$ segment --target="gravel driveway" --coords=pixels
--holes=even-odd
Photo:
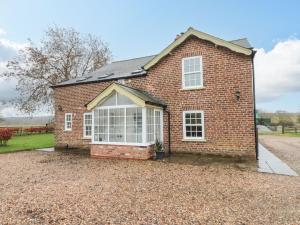
[[[83,156],[68,155],[55,152],[50,153],[33,151],[0,155],[0,224],[300,224],[300,178],[244,171],[228,164],[213,163],[201,165],[194,165],[148,161],[102,160],[91,159]]]
[[[286,163],[299,174],[300,174],[300,138],[298,137],[288,137],[284,136],[268,135],[263,135],[259,136],[259,141],[266,147],[271,151],[278,157]]]

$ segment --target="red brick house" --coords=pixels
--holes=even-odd
[[[63,82],[53,87],[55,103],[55,135],[57,147],[77,147],[90,149],[91,156],[98,157],[112,157],[142,159],[147,159],[151,157],[155,140],[162,141],[166,153],[173,152],[194,152],[248,156],[255,157],[256,141],[254,112],[253,59],[255,53],[246,38],[233,41],[226,41],[191,28],[184,33],[178,35],[174,41],[157,55],[113,62],[86,76]]]

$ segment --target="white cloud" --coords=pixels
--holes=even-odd
[[[11,104],[1,105],[0,103],[0,115],[4,117],[15,117],[32,116],[28,114],[25,114],[17,109],[16,107]],[[33,116],[46,116],[53,115],[53,113],[48,111],[47,112],[46,106],[45,108],[41,108],[41,109],[35,112],[34,112]]]
[[[4,38],[0,38],[0,62],[6,62],[16,55],[18,51],[26,47],[26,43],[17,43]]]
[[[258,102],[265,102],[275,100],[279,97],[287,93],[300,91],[300,40],[296,39],[289,39],[291,40],[282,41],[278,42],[271,51],[267,52],[263,49],[258,49],[254,60],[255,64],[255,70],[256,92]]]
[[[20,116],[23,114],[20,112],[14,107],[9,104],[1,105],[2,102],[7,102],[11,100],[15,97],[17,96],[16,86],[17,82],[14,78],[9,80],[2,78],[0,78],[0,110],[3,116]],[[26,44],[21,43],[17,43],[4,38],[0,38],[0,73],[3,73],[6,69],[6,65],[8,61],[9,60],[11,60],[15,55],[16,57],[17,52],[26,46]],[[4,30],[0,28],[0,34],[6,34]]]
[[[4,29],[0,28],[0,35],[5,35],[6,33],[6,31]]]
[[[4,117],[13,117],[24,116],[24,114],[23,114],[16,109],[15,107],[11,106],[4,106],[2,110],[1,111],[1,115]]]
[[[18,50],[19,50],[25,46],[24,44],[15,43],[11,41],[4,39],[0,39],[0,73],[2,73],[6,71],[6,65],[8,61],[9,60],[16,56]],[[14,97],[16,97],[17,93],[15,89],[17,82],[17,81],[13,79],[9,80],[2,78],[0,78],[0,101],[6,100],[5,101],[12,99]]]

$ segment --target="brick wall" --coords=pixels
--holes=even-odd
[[[91,147],[91,156],[95,158],[112,158],[133,159],[138,159],[145,160],[151,158],[153,155],[153,144],[152,146],[142,147],[138,146],[118,145],[102,145],[92,144]]]
[[[171,116],[171,147],[172,151],[197,152],[202,152],[255,156],[255,135],[253,113],[252,72],[251,56],[247,56],[233,52],[223,47],[217,47],[213,44],[209,42],[195,38],[189,38],[172,52],[152,68],[148,72],[147,76],[136,78],[132,78],[125,81],[127,85],[143,89],[151,93],[167,103],[167,111],[169,111]],[[56,145],[61,146],[68,143],[71,146],[83,146],[88,147],[89,140],[83,140],[82,115],[86,110],[84,105],[98,95],[105,88],[112,82],[97,83],[72,86],[55,89],[55,125]],[[181,62],[181,58],[202,55],[203,65],[203,76],[204,88],[195,90],[181,90],[182,77]],[[205,119],[205,141],[201,142],[197,141],[183,141],[182,112],[186,110],[196,110],[194,109],[204,110]],[[64,126],[64,113],[73,112],[73,128],[72,132],[66,132],[63,130]],[[164,113],[164,140],[165,148],[168,149],[168,132],[167,113]],[[235,93],[238,89],[241,94],[240,100],[236,100]],[[62,105],[62,111],[58,111],[58,105]]]

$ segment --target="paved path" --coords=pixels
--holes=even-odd
[[[38,151],[42,151],[51,152],[55,151],[54,147],[50,147],[52,148],[47,148],[35,149]]]
[[[293,176],[298,176],[298,174],[293,170],[285,163],[268,150],[263,146],[264,145],[259,144],[259,151],[258,170],[260,172],[273,173],[277,174]]]
[[[259,135],[259,142],[266,148],[286,163],[295,171],[300,175],[300,137],[290,137],[274,135]]]

